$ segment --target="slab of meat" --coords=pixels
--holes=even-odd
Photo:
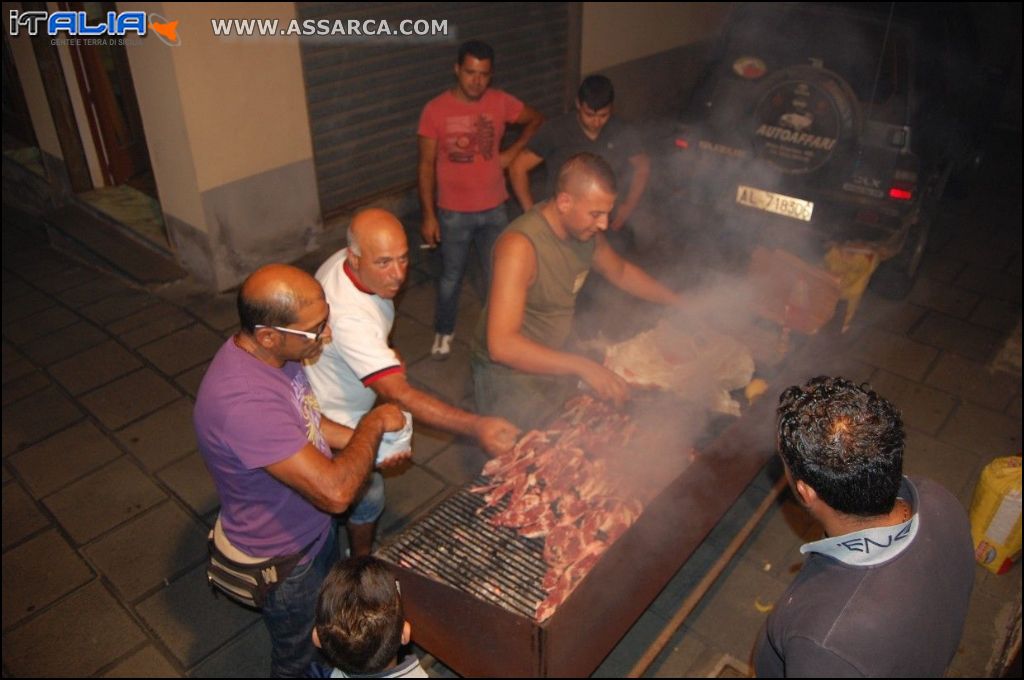
[[[489,518],[495,525],[513,528],[525,537],[545,539],[544,556],[549,568],[542,584],[548,596],[537,606],[537,621],[545,621],[568,596],[599,559],[601,554],[639,517],[643,506],[639,499],[616,497],[616,485],[605,459],[621,454],[636,432],[636,425],[628,414],[617,412],[611,406],[588,395],[581,395],[569,401],[562,412],[546,430],[529,432],[507,453],[488,462],[482,470],[491,483],[469,489],[485,497],[486,503],[479,513],[507,502],[504,508]]]

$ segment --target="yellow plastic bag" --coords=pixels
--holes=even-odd
[[[831,247],[825,256],[825,264],[830,272],[840,277],[841,294],[840,299],[847,301],[846,314],[844,319],[843,332],[847,330],[872,275],[882,261],[877,250],[867,246],[846,245]]]
[[[995,459],[984,468],[975,490],[970,510],[970,521],[977,562],[997,575],[1005,573],[1020,556],[1022,541],[1022,527],[1021,523],[1022,459],[1020,455]]]

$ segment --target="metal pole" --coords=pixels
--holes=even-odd
[[[684,600],[677,612],[630,670],[626,677],[631,678],[640,678],[668,643],[678,629],[719,577],[736,553],[745,542],[775,501],[786,487],[786,480],[783,476],[775,484],[747,522],[736,535],[702,579]]]

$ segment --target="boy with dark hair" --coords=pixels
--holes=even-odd
[[[622,188],[620,203],[611,217],[607,236],[617,250],[624,253],[635,237],[639,237],[638,249],[645,250],[652,246],[659,236],[658,227],[641,205],[651,171],[651,163],[640,136],[634,127],[613,115],[615,94],[612,82],[604,75],[597,74],[586,77],[579,86],[574,110],[554,119],[539,130],[509,167],[509,179],[515,195],[524,211],[528,211],[536,202],[531,188],[530,173],[542,163],[547,169],[547,185],[540,199],[551,198],[557,194],[557,172],[571,156],[584,152],[602,156],[611,166]]]
[[[314,663],[310,673],[311,677],[428,678],[415,655],[410,655],[399,664],[398,650],[411,639],[411,626],[405,619],[396,581],[384,562],[371,556],[362,556],[339,562],[332,567],[322,586],[317,604],[312,640],[334,668],[326,669]]]
[[[596,111],[609,107],[614,103],[614,88],[612,82],[604,75],[591,75],[584,79],[580,84],[577,95],[577,103]]]

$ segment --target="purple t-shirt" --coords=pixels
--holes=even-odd
[[[290,361],[278,370],[240,349],[231,337],[217,352],[201,383],[194,410],[194,423],[200,451],[212,476],[221,501],[220,519],[227,538],[245,553],[258,557],[276,557],[294,554],[316,541],[305,557],[316,555],[327,535],[332,516],[315,507],[299,493],[273,477],[263,468],[293,456],[311,442],[329,459],[332,455],[320,429],[321,411],[300,364]]]

